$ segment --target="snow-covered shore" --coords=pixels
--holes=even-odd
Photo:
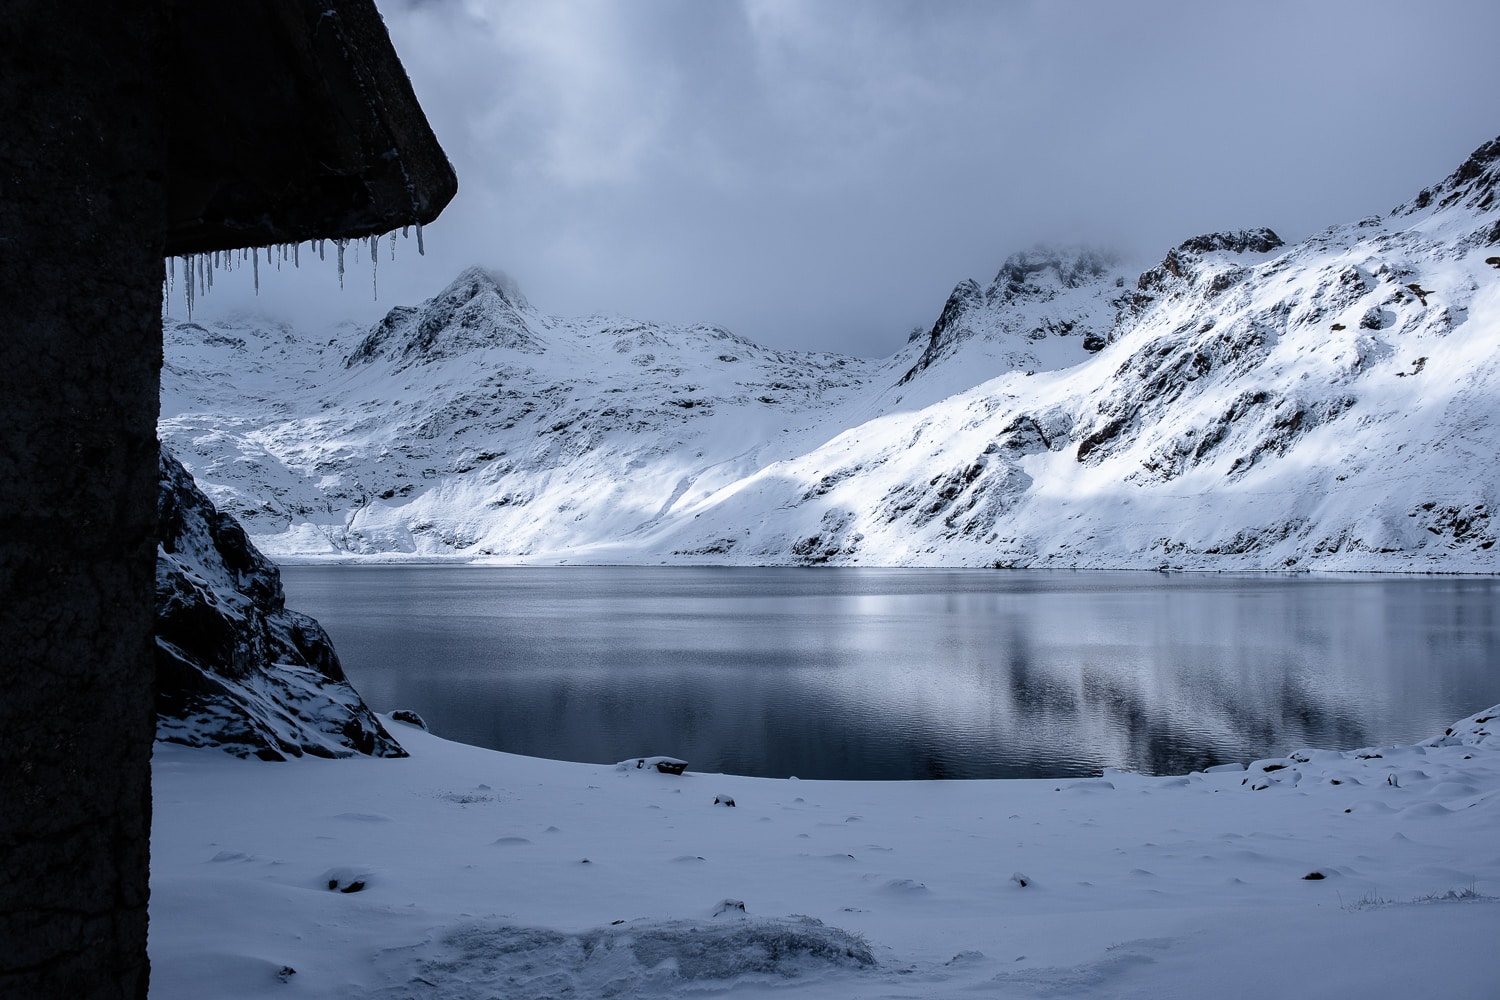
[[[1497,705],[1416,746],[1315,752],[1173,778],[1111,772],[1098,779],[890,783],[777,780],[538,760],[464,746],[386,719],[410,758],[263,762],[159,743],[154,762],[151,929],[154,998],[362,997],[959,996],[1409,997],[1436,991],[1447,997],[1500,996],[1493,951],[1500,932],[1500,714]]]

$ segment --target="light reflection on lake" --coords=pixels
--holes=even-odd
[[[604,763],[650,753],[684,757],[696,771],[813,778],[891,779],[1056,776],[1098,773],[1105,766],[1162,774],[1311,747],[1342,749],[1423,738],[1500,700],[1500,580],[1450,578],[1298,578],[1130,573],[619,567],[293,566],[282,570],[290,607],[317,617],[329,631],[352,681],[375,710],[415,709],[440,736],[521,754]]]

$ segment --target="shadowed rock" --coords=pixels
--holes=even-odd
[[[161,539],[157,562],[156,603],[157,739],[194,746],[217,746],[237,755],[273,760],[306,754],[325,757],[406,755],[348,683],[328,635],[313,618],[286,609],[278,569],[251,544],[237,521],[216,509],[176,459],[162,451],[159,503]]]

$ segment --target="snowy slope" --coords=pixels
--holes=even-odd
[[[312,344],[289,331],[168,323],[161,434],[221,505],[236,514],[269,553],[531,554],[648,532],[680,508],[777,460],[817,448],[830,432],[828,415],[866,389],[880,365],[843,357],[770,351],[714,327],[666,327],[603,317],[567,321],[538,314],[504,277],[471,268],[421,309],[396,308],[368,334]]]
[[[422,307],[396,309],[371,331],[342,330],[316,344],[289,330],[169,323],[161,433],[208,491],[275,557],[379,554],[522,560],[1293,569],[1494,572],[1500,373],[1500,139],[1481,148],[1450,177],[1389,214],[1338,227],[1290,247],[1266,229],[1194,237],[1139,274],[1099,250],[1040,249],[1011,257],[988,286],[961,282],[930,331],[884,362],[766,350],[713,327],[664,327],[600,317],[566,321],[538,313],[505,279],[472,269]]]
[[[1495,706],[1420,744],[1340,752],[1329,748],[1173,777],[1116,773],[1066,780],[853,782],[753,778],[532,759],[454,744],[394,722],[409,759],[297,760],[274,768],[201,750],[159,745],[153,761],[151,924],[152,997],[162,1000],[281,998],[799,997],[965,997],[1466,998],[1497,996],[1494,944],[1500,932],[1500,749]]]

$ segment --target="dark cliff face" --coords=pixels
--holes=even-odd
[[[280,761],[289,756],[405,756],[405,752],[385,730],[349,684],[327,634],[314,619],[286,609],[278,570],[252,545],[235,519],[217,510],[176,459],[163,450],[160,469],[159,516],[160,543],[156,579],[157,739],[194,746],[217,746],[237,755]]]

